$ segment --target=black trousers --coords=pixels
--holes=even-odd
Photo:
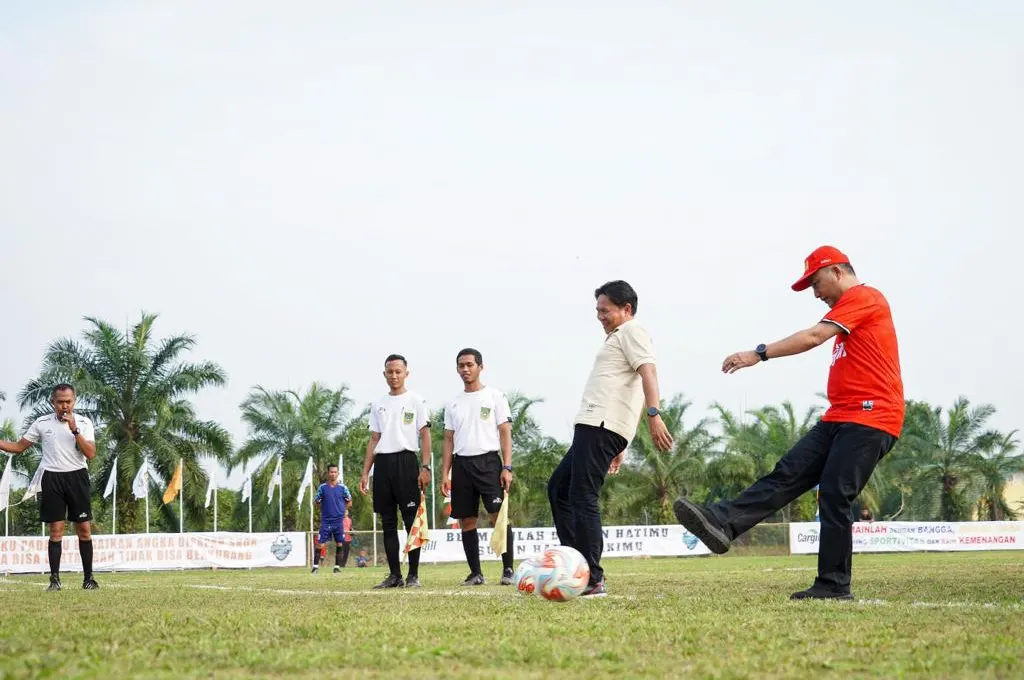
[[[599,496],[612,459],[625,449],[627,442],[621,435],[601,427],[576,424],[571,446],[553,473],[548,484],[548,493],[556,529],[561,544],[575,548],[585,557],[590,568],[590,583],[600,583],[604,574],[599,562],[603,551],[603,539],[599,503]]]
[[[733,500],[713,504],[708,508],[731,539],[738,537],[767,517],[781,509],[801,495],[819,485],[820,530],[816,587],[832,591],[849,592],[852,567],[852,504],[866,484],[877,463],[895,444],[896,438],[886,432],[860,424],[819,421],[776,465],[773,471],[757,481]]]

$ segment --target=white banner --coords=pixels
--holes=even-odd
[[[94,535],[93,540],[94,551],[93,564],[94,571],[122,571],[213,568],[301,567],[307,564],[306,535],[302,532],[280,533],[211,533]],[[48,573],[47,537],[0,537],[0,573]],[[82,571],[77,537],[65,537],[62,546],[61,571]]]
[[[635,526],[615,526],[603,528],[604,546],[602,557],[679,556],[704,555],[710,554],[709,549],[680,525],[655,526],[639,525]],[[429,532],[430,542],[421,549],[421,563],[465,561],[461,530],[437,529],[431,528]],[[515,556],[516,561],[539,555],[547,548],[560,544],[554,528],[513,528]],[[501,555],[496,555],[490,548],[491,528],[479,528],[479,551],[482,560],[499,560]],[[406,539],[405,530],[400,530],[399,544],[404,546]]]
[[[1024,550],[1024,522],[1019,521],[989,522],[856,522],[853,527],[853,552],[960,551],[1003,550]],[[790,554],[818,554],[820,523],[790,523]]]

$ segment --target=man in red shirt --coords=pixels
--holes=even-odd
[[[905,408],[897,339],[888,303],[880,291],[859,282],[848,258],[836,248],[824,246],[817,249],[805,260],[803,276],[791,287],[798,292],[812,287],[815,296],[831,308],[819,323],[772,344],[758,346],[755,350],[735,353],[725,359],[722,370],[729,374],[764,361],[808,351],[835,337],[827,390],[830,407],[818,423],[779,460],[773,471],[750,486],[736,498],[702,507],[680,497],[673,506],[677,519],[715,554],[726,553],[731,541],[819,484],[820,529],[817,578],[811,588],[792,594],[791,599],[854,599],[850,589],[852,553],[852,504],[862,490],[879,460],[891,450],[901,432]]]

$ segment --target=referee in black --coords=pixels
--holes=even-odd
[[[68,384],[59,384],[52,391],[51,402],[55,412],[35,420],[18,442],[0,441],[0,451],[19,455],[35,444],[40,444],[42,451],[40,465],[42,470],[40,510],[41,521],[49,524],[48,556],[50,569],[50,584],[47,591],[62,590],[59,576],[65,520],[69,519],[75,524],[83,570],[83,589],[95,589],[99,587],[92,574],[93,552],[91,533],[91,487],[87,464],[96,454],[94,425],[88,418],[74,413],[76,394],[74,387]]]

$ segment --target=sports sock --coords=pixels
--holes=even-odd
[[[79,547],[83,568],[83,576],[86,581],[93,579],[93,547],[91,539],[83,541],[79,539]]]
[[[479,538],[477,529],[462,532],[462,540],[467,562],[472,574],[481,574],[479,550]]]
[[[50,570],[51,575],[59,575],[62,550],[62,541],[53,541],[51,540],[48,545],[48,554]]]

